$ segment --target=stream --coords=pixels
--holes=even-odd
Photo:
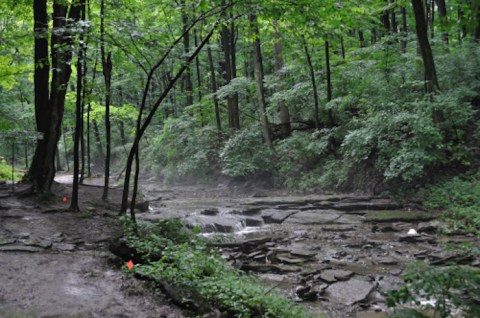
[[[436,215],[415,204],[400,204],[386,198],[354,194],[306,195],[293,195],[283,191],[246,191],[220,184],[213,187],[192,186],[164,187],[152,180],[142,183],[142,193],[150,205],[149,211],[138,214],[139,219],[153,222],[165,218],[178,217],[184,220],[188,227],[201,229],[201,234],[214,239],[223,256],[232,266],[255,274],[274,289],[318,313],[331,317],[384,317],[388,309],[385,304],[387,292],[403,284],[400,276],[407,264],[417,260],[428,260],[432,263],[440,265],[450,260],[463,257],[460,252],[445,250],[439,237],[435,234],[442,225]],[[448,241],[475,241],[474,237],[460,235],[448,237]],[[470,260],[478,265],[479,260]]]

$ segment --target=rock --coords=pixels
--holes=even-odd
[[[263,219],[258,217],[247,217],[245,220],[245,222],[246,226],[253,227],[255,227],[262,226],[264,223]]]
[[[69,252],[74,251],[76,247],[74,244],[64,243],[53,243],[52,245],[52,249],[53,249],[64,252]]]
[[[250,271],[262,273],[281,273],[296,272],[300,271],[300,268],[296,266],[283,265],[263,264],[259,264],[247,263],[241,265],[240,269],[246,271]]]
[[[0,246],[7,245],[11,244],[15,242],[15,239],[9,238],[0,238]]]
[[[428,233],[433,234],[437,232],[443,225],[443,223],[439,221],[432,221],[430,222],[423,222],[418,224],[417,229],[419,233]]]
[[[392,269],[394,270],[390,270],[389,272],[391,275],[398,276],[402,273],[402,270],[400,269]]]
[[[0,246],[0,252],[24,252],[33,253],[40,252],[44,249],[37,247],[33,246],[17,245],[7,245],[3,246]]]
[[[200,214],[210,216],[214,216],[218,215],[219,212],[218,209],[213,208],[211,209],[206,209],[201,211]]]
[[[345,215],[341,215],[338,219],[335,220],[336,223],[343,224],[359,224],[363,222],[364,221],[364,217],[360,215],[350,214],[343,214]]]
[[[224,215],[220,217],[215,216],[199,215],[191,216],[185,219],[187,226],[192,228],[196,226],[200,227],[201,231],[209,233],[210,232],[233,233],[237,229],[242,228],[242,222],[238,219],[232,216]]]
[[[366,211],[375,210],[385,210],[398,209],[402,207],[401,205],[397,203],[390,200],[384,199],[374,199],[370,201],[360,202],[355,202],[349,203],[339,202],[333,205],[334,209],[346,211],[353,211],[368,210]]]
[[[377,285],[377,289],[380,294],[384,296],[386,296],[390,291],[399,289],[404,283],[402,279],[398,277],[392,276],[388,276],[384,277],[380,277],[376,278]]]
[[[270,209],[266,209],[261,211],[261,216],[266,224],[279,224],[283,222],[286,219],[297,212],[298,211],[292,210],[284,210]]]
[[[295,250],[290,250],[290,254],[294,256],[308,258],[314,258],[316,257],[318,253],[314,251],[303,250],[297,249],[293,249]]]
[[[277,256],[277,259],[283,263],[294,264],[299,264],[304,263],[307,261],[304,259],[295,258],[291,258],[284,256]]]
[[[337,212],[339,211],[327,210],[310,210],[306,211],[302,211],[295,214],[287,218],[284,222],[286,224],[297,224],[301,225],[322,224],[326,224],[331,223],[338,219],[342,215]]]
[[[423,221],[435,219],[436,215],[435,214],[423,211],[417,210],[384,210],[380,211],[369,211],[365,216],[365,221],[370,222],[398,222],[396,221],[405,222]]]
[[[373,284],[369,282],[361,280],[356,279],[352,279],[344,282],[338,282],[331,285],[325,290],[330,299],[336,302],[341,303],[348,305],[352,305],[359,302],[366,300],[367,298],[374,288]]]
[[[396,265],[400,262],[398,260],[392,257],[384,257],[376,260],[378,264],[387,265]]]
[[[425,242],[434,243],[436,239],[428,237],[416,234],[407,234],[405,235],[401,235],[398,240],[400,241],[398,242],[415,243]]]
[[[149,211],[149,206],[150,202],[148,201],[140,201],[135,203],[135,209],[141,212],[145,212]]]
[[[310,282],[306,285],[300,285],[295,288],[295,292],[297,296],[298,297],[303,300],[308,301],[312,301],[317,299],[319,294],[323,293],[323,291],[329,286],[326,284],[316,284],[312,282]]]
[[[323,281],[330,283],[334,282],[338,280],[347,280],[355,274],[351,271],[347,270],[335,270],[331,269],[333,270],[325,270],[321,272],[320,277]]]

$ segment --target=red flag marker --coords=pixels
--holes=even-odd
[[[68,197],[64,196],[62,201],[64,202],[62,203],[67,203],[67,198]]]
[[[130,261],[126,263],[128,270],[131,270],[134,266],[134,264],[132,260],[128,260]]]

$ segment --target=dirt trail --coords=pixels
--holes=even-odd
[[[0,318],[24,317],[33,318],[74,317],[78,318],[103,317],[163,317],[174,318],[187,316],[184,312],[170,303],[164,297],[123,272],[117,261],[108,251],[108,241],[118,229],[115,223],[117,211],[116,204],[101,202],[101,188],[89,186],[81,188],[81,213],[64,212],[68,205],[62,202],[63,196],[69,196],[71,190],[69,186],[56,184],[54,200],[48,204],[36,202],[33,198],[20,199],[8,195],[8,190],[0,190]],[[120,191],[111,190],[111,202],[118,202]]]

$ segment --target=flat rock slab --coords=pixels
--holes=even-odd
[[[266,224],[278,224],[282,223],[286,219],[297,212],[297,210],[287,210],[269,209],[265,209],[261,211],[261,216]]]
[[[347,270],[325,270],[321,272],[320,277],[322,280],[330,283],[334,282],[338,280],[343,280],[341,281],[347,280],[355,274],[351,271]]]
[[[22,252],[35,253],[43,251],[43,249],[38,247],[21,245],[3,245],[5,246],[0,246],[0,252]]]
[[[374,210],[381,210],[398,209],[402,207],[401,205],[397,203],[390,200],[384,199],[374,199],[374,200],[362,202],[346,202],[348,203],[340,202],[336,203],[332,208],[345,211]]]
[[[365,216],[365,221],[370,222],[403,222],[422,221],[426,221],[431,220],[436,218],[436,215],[433,213],[423,211],[411,210],[382,210],[380,211],[372,211],[368,212]]]
[[[366,300],[367,298],[374,288],[374,285],[371,283],[366,281],[355,279],[350,279],[352,280],[342,282],[338,282],[331,285],[326,289],[327,296],[333,301],[347,305],[352,305],[359,302]]]
[[[315,224],[326,224],[331,223],[338,219],[342,215],[338,211],[330,210],[310,210],[306,211],[302,211],[295,214],[286,219],[283,223],[290,224],[308,225]]]

